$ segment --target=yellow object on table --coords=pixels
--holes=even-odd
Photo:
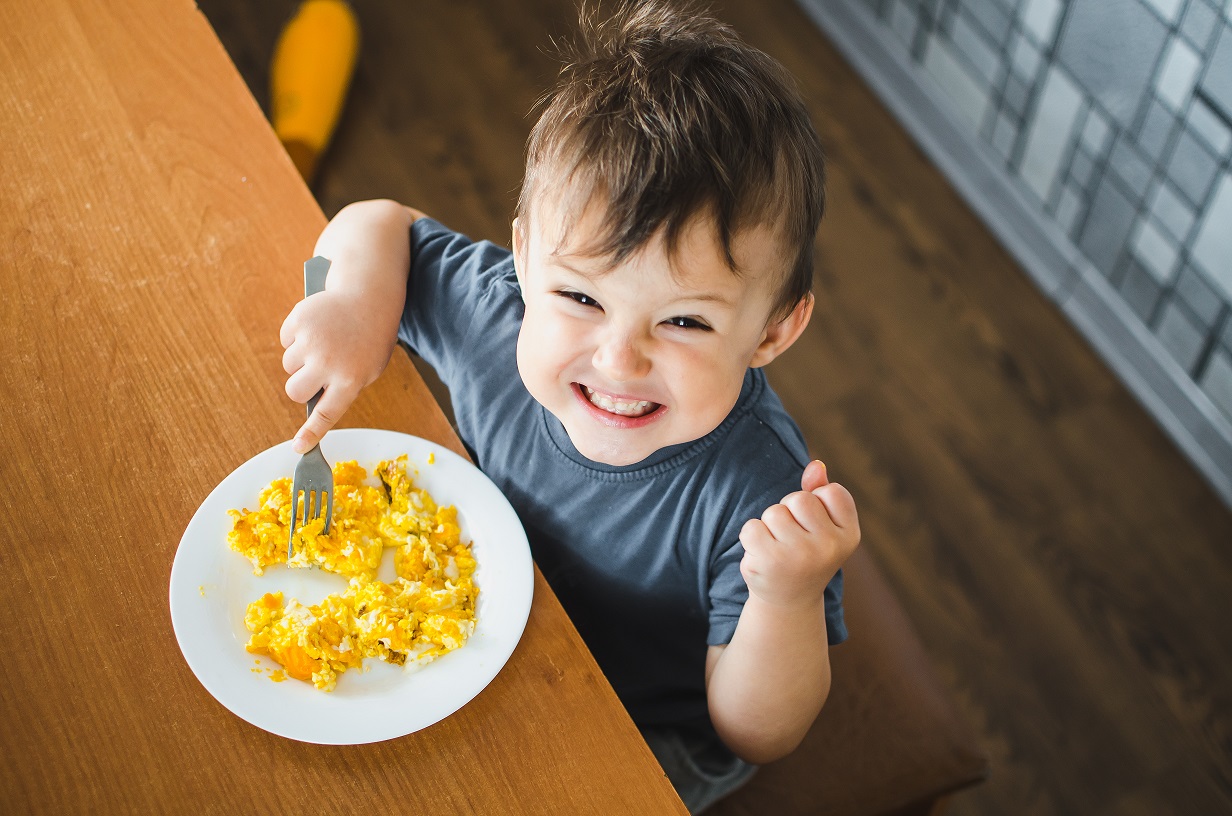
[[[318,159],[328,145],[336,127],[355,66],[359,42],[359,25],[353,12],[346,0],[304,0],[283,30],[276,45],[271,66],[272,121],[274,129],[304,180],[310,183],[317,167]]]

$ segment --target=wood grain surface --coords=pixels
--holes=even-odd
[[[770,377],[814,449],[858,499],[867,547],[884,569],[921,632],[936,666],[994,758],[989,782],[952,800],[953,814],[1211,814],[1232,812],[1232,517],[1155,424],[1028,279],[792,0],[716,3],[719,15],[787,66],[800,82],[829,155],[829,210],[820,234],[816,315],[801,342],[771,367]],[[354,1],[365,37],[356,79],[336,140],[314,188],[327,215],[355,199],[388,196],[411,203],[474,236],[507,243],[532,103],[554,75],[548,40],[566,34],[574,15],[572,0]],[[201,0],[203,8],[263,105],[273,38],[296,3]]]
[[[3,339],[0,490],[0,611],[13,655],[0,662],[0,809],[7,813],[550,813],[681,813],[684,809],[542,578],[536,574],[535,599],[524,637],[504,671],[462,711],[421,732],[370,746],[324,747],[281,739],[243,722],[214,701],[192,674],[178,649],[168,610],[168,576],[180,537],[198,504],[236,465],[293,434],[304,410],[284,396],[277,327],[302,292],[302,267],[325,220],[206,21],[189,0],[86,2],[0,3],[0,203]],[[390,371],[347,415],[345,424],[412,432],[462,452],[449,424],[404,355],[398,354]]]

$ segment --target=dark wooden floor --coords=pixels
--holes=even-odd
[[[804,337],[770,375],[816,452],[858,499],[867,549],[879,560],[922,633],[937,668],[994,759],[988,784],[955,799],[953,814],[1215,814],[1232,810],[1232,516],[1065,320],[1058,315],[791,0],[762,0],[718,7],[746,38],[782,61],[798,77],[830,156],[830,209],[821,232],[817,314]],[[498,2],[355,0],[364,35],[363,53],[343,122],[315,187],[327,216],[354,199],[387,196],[411,203],[470,235],[507,243],[531,104],[554,74],[545,47],[573,18],[569,0]],[[199,0],[202,9],[267,111],[267,62],[277,33],[295,0]]]

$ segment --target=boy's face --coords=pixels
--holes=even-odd
[[[541,200],[524,231],[515,223],[513,239],[516,267],[526,307],[517,349],[518,369],[531,395],[561,421],[578,451],[589,459],[612,465],[633,465],[663,447],[696,440],[718,427],[738,399],[746,369],[766,364],[796,339],[811,314],[812,298],[806,299],[783,321],[769,321],[783,267],[778,243],[768,229],[756,228],[736,235],[731,252],[742,273],[739,277],[728,268],[715,230],[707,220],[697,219],[682,232],[673,266],[661,234],[619,265],[576,251],[593,244],[600,216],[593,207],[570,229],[568,244],[560,245],[561,218],[551,200]]]

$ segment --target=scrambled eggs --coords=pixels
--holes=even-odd
[[[296,531],[295,552],[289,567],[318,567],[350,579],[346,589],[310,606],[284,598],[281,592],[268,593],[248,606],[244,622],[252,635],[246,647],[250,653],[268,655],[281,665],[287,676],[308,682],[325,692],[333,689],[341,672],[362,667],[364,658],[375,657],[392,664],[424,663],[463,645],[474,629],[478,590],[472,578],[476,565],[469,544],[461,542],[455,507],[438,507],[427,492],[414,486],[403,457],[377,465],[378,486],[367,484],[367,472],[354,461],[334,465],[334,509],[330,534],[323,534],[324,518],[305,523]],[[251,561],[256,575],[272,564],[285,563],[291,510],[291,478],[275,480],[259,494],[259,510],[228,511],[235,521],[227,543]],[[374,578],[386,547],[393,547],[397,579],[389,584]]]

